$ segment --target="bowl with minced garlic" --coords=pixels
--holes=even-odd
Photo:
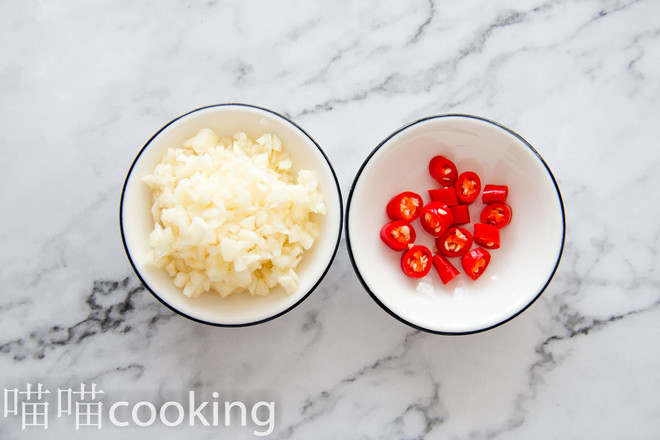
[[[128,172],[122,191],[120,206],[120,228],[124,247],[130,263],[145,287],[161,302],[181,315],[202,323],[220,326],[243,326],[261,323],[282,315],[302,302],[321,282],[336,255],[342,228],[342,198],[336,175],[328,158],[319,145],[301,128],[285,116],[265,108],[244,104],[219,104],[193,110],[167,123],[139,151]]]

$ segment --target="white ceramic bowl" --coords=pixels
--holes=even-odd
[[[559,263],[565,236],[565,221],[563,204],[558,186],[549,168],[533,147],[520,136],[498,124],[478,117],[466,115],[445,115],[426,118],[399,129],[380,143],[364,162],[353,182],[347,204],[346,234],[350,258],[360,281],[376,302],[392,315],[412,327],[439,334],[466,334],[487,330],[512,319],[533,303],[548,285]],[[401,253],[390,250],[379,238],[379,231],[388,220],[384,209],[391,197],[405,190],[416,192],[429,202],[428,189],[441,187],[429,176],[428,163],[432,157],[440,154],[452,159],[460,172],[474,170],[480,177],[483,185],[487,183],[509,185],[508,204],[512,206],[512,222],[501,230],[501,248],[490,251],[492,256],[490,264],[482,276],[475,281],[463,274],[459,258],[449,259],[462,273],[444,286],[434,269],[421,281],[404,275],[400,267]],[[418,233],[417,243],[434,249],[434,242],[415,221],[413,225]],[[481,197],[470,206],[471,223],[477,223],[482,206]]]
[[[265,322],[287,312],[304,300],[319,284],[329,268],[336,253],[341,235],[343,212],[342,198],[336,176],[326,155],[311,137],[290,120],[270,110],[245,104],[222,104],[197,109],[175,119],[159,130],[139,152],[128,173],[122,192],[120,208],[120,226],[125,250],[136,273],[146,288],[165,305],[182,315],[199,322],[221,326],[243,326]],[[151,250],[147,239],[155,224],[150,211],[152,203],[151,191],[142,181],[143,177],[151,173],[169,147],[176,147],[205,127],[211,128],[220,136],[230,136],[239,131],[245,131],[250,138],[255,139],[265,133],[272,133],[280,137],[294,164],[294,172],[298,169],[309,169],[316,173],[327,208],[327,215],[319,216],[321,233],[311,249],[306,251],[296,271],[300,278],[299,284],[295,292],[287,295],[281,287],[273,289],[269,295],[264,297],[238,293],[225,298],[215,294],[205,294],[193,299],[184,296],[165,271],[144,264],[144,256]]]

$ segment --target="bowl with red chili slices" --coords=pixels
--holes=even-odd
[[[537,151],[519,135],[499,124],[480,117],[454,114],[427,117],[400,128],[385,139],[371,152],[358,171],[348,197],[346,213],[346,234],[349,256],[359,280],[374,300],[391,315],[412,327],[437,334],[469,334],[491,329],[512,319],[529,307],[548,286],[559,264],[565,239],[565,216],[560,190],[549,167]]]

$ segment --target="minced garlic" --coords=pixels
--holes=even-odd
[[[255,295],[266,295],[278,284],[290,294],[296,289],[299,278],[295,271],[304,251],[310,248],[320,233],[313,214],[326,214],[326,209],[314,172],[300,169],[295,179],[291,171],[292,162],[277,136],[267,133],[253,141],[242,132],[220,139],[211,129],[205,128],[181,146],[169,149],[152,174],[143,179],[153,190],[152,213],[155,225],[148,240],[153,249],[148,256],[149,263],[165,269],[186,296],[195,297],[212,290],[224,297],[244,289]]]

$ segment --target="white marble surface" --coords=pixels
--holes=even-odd
[[[185,402],[190,390],[207,400],[218,391],[218,401],[275,402],[272,438],[431,439],[625,438],[656,439],[660,436],[660,256],[660,208],[651,195],[660,184],[660,103],[660,3],[655,0],[506,1],[407,1],[155,2],[58,0],[0,2],[0,143],[2,151],[0,290],[0,381],[5,390],[42,382],[51,392],[50,424],[22,428],[20,415],[0,418],[0,438],[254,438],[259,426],[187,426],[116,427],[104,419],[103,427],[75,427],[71,419],[56,417],[54,394],[58,388],[95,383],[104,390],[105,409],[117,401]],[[191,109],[220,102],[247,102],[289,115],[319,142],[333,163],[346,198],[357,167],[378,142],[399,126],[427,115],[459,112],[485,116],[517,131],[535,146],[553,170],[564,197],[568,227],[564,256],[549,289],[522,316],[486,333],[455,338],[416,332],[392,318],[370,299],[352,271],[344,241],[325,280],[307,301],[280,319],[251,328],[225,329],[200,325],[173,314],[141,287],[124,254],[118,227],[118,203],[124,178],[137,151],[162,124]]]

